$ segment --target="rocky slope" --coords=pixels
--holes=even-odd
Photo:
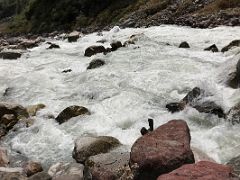
[[[124,27],[136,27],[151,26],[163,24],[173,24],[184,25],[203,28],[212,27],[219,25],[227,25],[234,26],[240,24],[239,18],[240,14],[240,0],[174,0],[124,0],[120,1],[108,0],[96,0],[92,1],[82,0],[77,0],[71,1],[67,0],[53,1],[31,0],[27,2],[24,0],[20,1],[12,0],[5,0],[0,3],[0,18],[4,18],[13,16],[14,18],[3,27],[0,29],[5,32],[45,32],[75,29],[78,29],[82,31],[91,32],[115,25],[120,25]],[[6,11],[10,7],[17,10]]]

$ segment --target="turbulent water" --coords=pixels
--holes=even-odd
[[[5,143],[15,151],[19,151],[32,159],[47,164],[55,162],[70,160],[74,140],[79,136],[88,134],[113,136],[119,139],[123,145],[123,149],[130,150],[131,146],[140,135],[139,131],[143,126],[147,126],[147,118],[153,118],[156,127],[172,119],[185,119],[190,127],[192,139],[191,145],[200,149],[218,162],[224,163],[239,153],[240,145],[240,136],[239,125],[234,126],[216,116],[197,112],[196,110],[189,107],[183,111],[172,115],[165,109],[165,105],[170,102],[178,101],[185,96],[187,92],[196,86],[200,87],[210,94],[209,98],[223,107],[226,112],[240,97],[240,92],[229,88],[219,81],[220,75],[227,64],[235,57],[236,51],[232,51],[225,54],[208,52],[202,50],[215,43],[220,49],[234,39],[239,39],[240,27],[220,27],[213,29],[193,29],[185,27],[169,26],[162,26],[143,29],[126,29],[117,31],[117,29],[107,32],[103,32],[103,36],[99,36],[95,33],[82,37],[75,43],[59,40],[50,40],[60,45],[61,49],[46,50],[48,45],[44,44],[29,51],[16,61],[0,60],[1,101],[16,102],[25,106],[40,103],[44,104],[48,107],[37,114],[35,124],[28,129],[24,128],[8,136]],[[97,40],[106,39],[105,47],[109,47],[112,40],[126,41],[132,34],[141,34],[138,42],[134,45],[120,49],[105,56],[101,54],[90,58],[84,57],[84,50],[89,46],[95,44]],[[69,105],[78,105],[85,106],[91,111],[92,115],[73,118],[65,124],[60,125],[53,120],[45,117],[49,114],[56,115]],[[97,57],[105,60],[107,64],[97,69],[86,70],[89,62]],[[179,49],[178,46],[181,41],[188,41],[191,47],[190,49]],[[5,89],[10,87],[8,98],[3,96]],[[71,73],[61,73],[66,69],[72,69]]]

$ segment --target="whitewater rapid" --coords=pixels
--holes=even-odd
[[[10,146],[15,151],[19,151],[34,160],[47,164],[62,161],[72,161],[71,155],[75,138],[87,134],[112,136],[119,139],[123,145],[122,149],[130,151],[131,146],[140,135],[140,128],[147,125],[147,118],[153,118],[156,127],[172,119],[185,119],[190,127],[192,139],[191,145],[203,151],[218,162],[224,163],[240,153],[240,136],[239,125],[234,126],[216,116],[197,112],[196,110],[189,107],[180,113],[171,114],[165,109],[165,105],[170,102],[178,101],[185,96],[188,91],[197,86],[203,88],[207,93],[212,94],[211,99],[223,107],[226,112],[240,99],[240,91],[231,89],[219,82],[218,75],[223,67],[235,56],[236,52],[232,51],[225,54],[208,52],[202,50],[213,44],[217,45],[220,49],[231,41],[239,38],[240,32],[240,27],[220,27],[212,29],[194,29],[186,27],[170,26],[150,27],[152,28],[126,29],[118,31],[103,32],[103,36],[99,36],[95,33],[82,37],[75,43],[69,43],[65,40],[48,40],[59,45],[60,49],[47,50],[48,45],[44,43],[38,47],[30,50],[17,61],[0,60],[0,97],[2,101],[15,102],[25,106],[35,104],[42,103],[48,106],[37,114],[35,124],[29,128],[23,128],[9,135],[3,144]],[[142,34],[136,44],[118,50],[107,55],[99,54],[90,58],[84,56],[84,50],[91,45],[100,44],[95,41],[106,39],[105,47],[110,47],[110,42],[114,40],[126,41],[132,34]],[[61,125],[45,116],[49,114],[56,115],[69,105],[78,105],[87,107],[91,112],[90,116],[76,117]],[[89,62],[97,57],[106,61],[106,65],[92,70],[86,70]],[[178,45],[183,41],[190,43],[191,49],[179,49]],[[3,96],[5,89],[10,87],[11,90],[7,98]],[[71,73],[61,73],[66,69],[72,69]]]

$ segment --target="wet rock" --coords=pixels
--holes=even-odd
[[[240,84],[240,59],[239,59],[236,65],[236,70],[230,74],[229,79],[227,81],[227,85],[231,87],[232,88],[236,89],[239,88]]]
[[[233,124],[233,125],[236,124],[240,124],[240,103],[237,103],[236,105],[231,108],[227,114],[227,120]]]
[[[75,160],[79,163],[84,163],[87,158],[101,153],[106,153],[110,151],[112,149],[120,145],[120,143],[116,138],[107,136],[103,136],[95,137],[88,136],[84,137],[80,137],[75,140],[74,150],[73,151],[72,155]]]
[[[0,123],[4,125],[5,125],[5,126],[8,130],[12,129],[14,125],[18,122],[18,119],[14,116],[16,115],[10,114],[4,114],[1,118]]]
[[[51,43],[51,45],[46,49],[59,49],[61,47],[59,45]]]
[[[68,107],[65,109],[57,116],[56,121],[60,124],[64,123],[65,122],[74,117],[76,117],[82,115],[90,115],[90,113],[88,109],[84,107],[80,106],[77,106],[76,105]]]
[[[179,46],[179,48],[190,48],[189,44],[185,41],[183,42],[181,42]]]
[[[88,67],[86,68],[89,69],[94,69],[104,65],[105,63],[106,62],[100,59],[96,59],[92,61],[91,61]]]
[[[44,109],[46,106],[43,104],[36,104],[38,105],[34,105],[28,106],[26,107],[27,111],[30,116],[36,116],[36,113],[42,109]]]
[[[204,51],[210,51],[215,52],[219,52],[219,51],[216,45],[214,44],[204,49]]]
[[[68,175],[75,175],[81,178],[82,180],[83,178],[83,174],[84,166],[82,164],[76,163],[64,163],[60,162],[62,163],[58,163],[51,166],[48,171],[48,174],[55,179],[58,179],[56,178]]]
[[[186,105],[190,104],[191,105],[203,92],[204,91],[197,87],[194,88],[179,102],[170,103],[166,105],[166,107],[169,111],[173,113],[178,112],[184,109]]]
[[[170,173],[165,175],[161,175],[157,180],[204,180],[230,180],[234,180],[232,173],[232,169],[230,167],[223,165],[218,164],[211,162],[206,161],[202,161],[195,164],[193,164],[185,165],[177,169]]]
[[[67,70],[63,70],[62,73],[67,73],[72,72],[72,69],[65,69]]]
[[[114,51],[115,51],[120,48],[123,47],[122,43],[119,41],[115,41],[117,42],[112,42],[111,45],[111,50]]]
[[[96,46],[91,46],[86,49],[85,52],[84,56],[90,57],[96,54],[101,53],[105,53],[106,51],[105,47],[103,46],[98,46],[94,45]]]
[[[0,125],[0,141],[1,139],[1,138],[5,136],[7,133],[8,132],[6,126],[1,124]]]
[[[207,102],[198,103],[192,107],[195,108],[197,110],[201,113],[207,113],[216,115],[220,118],[225,118],[226,116],[223,109],[214,102],[210,101],[205,101]]]
[[[37,173],[32,176],[27,179],[29,180],[52,180],[52,177],[46,172],[41,172]]]
[[[4,52],[0,52],[0,58],[6,59],[13,60],[20,58],[22,54],[18,52],[9,52],[11,51],[7,52],[8,51]]]
[[[110,152],[110,153],[95,155],[97,156],[92,156],[87,160],[85,164],[89,169],[92,175],[92,178],[96,180],[105,180],[120,179],[124,174],[127,168],[129,168],[128,163],[129,165],[129,160],[130,156],[129,152],[122,153],[120,152]]]
[[[159,127],[155,130],[139,138],[133,145],[131,149],[130,158],[130,167],[133,168],[134,166],[134,173],[135,179],[141,180],[152,179],[156,179],[160,175],[171,171],[185,164],[194,163],[194,157],[192,152],[190,148],[190,138],[191,140],[189,129],[185,121],[181,120],[173,120]]]
[[[31,161],[27,162],[23,167],[24,173],[29,177],[39,172],[42,172],[43,170],[43,169],[40,163],[35,162]]]
[[[70,33],[67,38],[68,38],[68,42],[77,42],[77,40],[78,40],[80,36],[80,32],[76,31],[74,31]]]
[[[0,179],[3,180],[27,180],[27,178],[20,173],[18,172],[0,172]]]
[[[53,180],[84,180],[81,176],[77,175],[61,175],[63,176],[59,176],[52,179]]]
[[[238,156],[230,160],[227,164],[228,165],[232,167],[234,172],[233,172],[239,179],[240,177],[240,156]]]
[[[31,40],[25,39],[18,45],[18,49],[30,49],[38,46],[39,41],[37,40]]]
[[[236,47],[240,47],[240,40],[235,40],[231,42],[226,46],[222,48],[221,52],[225,52],[230,50],[231,48]]]
[[[0,148],[0,167],[7,167],[8,166],[10,161],[9,160],[8,154],[6,149],[1,147]]]
[[[166,105],[166,109],[167,108],[169,112],[173,113],[181,111],[185,108],[185,103],[180,102],[176,102],[174,103],[170,103]]]

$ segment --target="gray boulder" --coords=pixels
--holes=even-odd
[[[73,149],[72,155],[75,160],[79,163],[84,163],[88,157],[96,155],[102,153],[106,153],[110,151],[112,149],[120,145],[120,143],[116,138],[108,136],[101,136],[97,137],[87,136],[85,137],[80,137],[75,140],[74,151]]]

